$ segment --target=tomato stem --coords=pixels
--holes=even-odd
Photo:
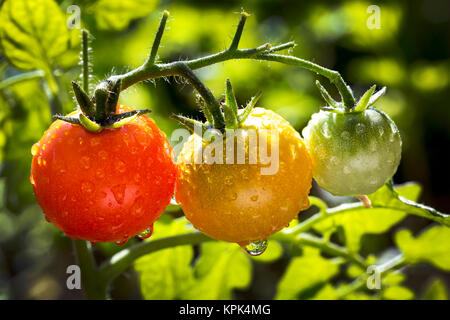
[[[168,10],[164,11],[155,37],[151,51],[147,61],[144,63],[149,64],[154,64],[156,58],[157,52],[159,48],[161,40],[162,37],[164,32],[166,23],[169,15],[169,14]]]
[[[82,240],[72,240],[73,245],[75,253],[77,258],[77,262],[81,270],[81,277],[82,287],[86,295],[87,299],[92,300],[104,300],[108,298],[107,291],[108,282],[104,281],[103,280],[96,265],[94,258],[92,254],[92,249],[91,245],[88,241]]]
[[[85,28],[82,31],[82,68],[83,84],[83,88],[85,92],[89,95],[89,70],[89,49],[88,36],[88,32]]]
[[[235,59],[247,59],[271,61],[297,66],[311,71],[326,77],[336,86],[342,98],[344,105],[348,108],[352,108],[356,105],[352,90],[345,82],[339,72],[325,68],[310,61],[287,55],[273,54],[276,52],[294,47],[295,43],[291,41],[277,46],[273,47],[268,43],[252,49],[238,49],[238,45],[241,38],[245,23],[248,16],[247,12],[242,12],[241,17],[231,44],[227,49],[218,53],[195,59],[183,61],[184,69],[189,68],[191,71],[197,69],[205,67],[213,64]],[[176,61],[168,63],[156,64],[154,62],[156,55],[165,26],[168,14],[165,12],[161,20],[149,57],[143,65],[125,74],[110,77],[110,81],[117,81],[117,79],[122,79],[122,90],[138,82],[150,79],[178,75],[188,78],[189,81],[190,72],[180,72],[180,62]],[[217,115],[218,124],[222,125],[223,119]],[[218,104],[213,103],[213,108],[217,108]]]

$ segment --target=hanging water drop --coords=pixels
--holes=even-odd
[[[128,239],[124,239],[122,240],[121,240],[114,242],[118,245],[122,245],[126,244]]]
[[[152,235],[153,231],[153,226],[152,226],[148,228],[139,234],[138,233],[138,238],[144,240],[142,239],[146,239],[148,238]]]
[[[264,240],[260,241],[256,241],[242,247],[249,255],[254,256],[258,256],[265,252],[265,249],[266,251],[268,245],[268,241],[267,240]]]
[[[179,205],[176,201],[175,196],[173,196],[170,201],[170,204],[173,205]]]

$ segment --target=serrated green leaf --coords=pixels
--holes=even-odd
[[[247,288],[251,281],[251,264],[249,259],[243,251],[238,245],[222,242],[210,242],[202,244],[201,251],[201,256],[194,269],[196,281],[192,287],[184,293],[183,299],[191,299],[224,300],[232,298],[232,290],[237,288],[242,289]]]
[[[89,12],[95,13],[95,18],[99,29],[102,29],[122,30],[126,28],[132,20],[144,17],[152,12],[156,9],[158,2],[157,0],[99,0],[89,7]]]
[[[283,276],[278,284],[276,299],[296,299],[303,291],[321,283],[326,282],[338,273],[339,267],[336,263],[322,257],[318,249],[308,247],[304,247],[302,256],[293,258],[289,264]]]
[[[445,283],[440,279],[434,279],[427,288],[422,299],[425,300],[447,300],[450,298],[449,297]]]
[[[58,5],[54,0],[7,0],[3,5],[0,12],[0,39],[1,45],[5,54],[13,65],[22,70],[32,70],[39,69],[50,72],[55,62],[59,56],[67,51],[70,39],[65,17]]]
[[[400,250],[404,253],[406,261],[412,264],[423,262],[428,262],[445,271],[450,271],[450,228],[443,226],[435,226],[428,229],[415,238],[409,230],[402,230],[397,233],[395,237],[396,243]]]
[[[394,300],[410,300],[414,298],[414,293],[409,289],[405,287],[401,286],[394,286],[384,289],[382,292],[383,299]]]
[[[150,300],[159,299],[163,300],[181,298],[185,290],[189,289],[193,282],[193,273],[190,265],[193,255],[193,250],[192,246],[179,246],[172,248],[165,249],[144,256],[135,261],[134,266],[135,270],[139,273],[141,290],[143,297]],[[187,229],[187,221],[183,219],[174,220],[167,215],[163,215],[154,225],[154,231],[148,242],[160,238],[190,232],[191,230]]]

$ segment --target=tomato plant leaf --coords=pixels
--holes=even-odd
[[[30,70],[39,69],[49,73],[58,57],[65,53],[68,48],[70,38],[68,29],[65,22],[65,17],[57,4],[54,0],[37,0],[33,1],[25,0],[7,0],[3,5],[0,12],[0,42],[5,54],[11,63],[18,68],[24,70]]]
[[[157,0],[99,0],[90,6],[88,10],[91,12],[95,12],[95,17],[98,27],[105,30],[109,29],[116,30],[122,30],[126,28],[132,20],[144,17],[156,9],[158,2]]]
[[[419,198],[421,188],[418,184],[410,183],[398,186],[394,189],[390,182],[369,196],[372,203],[372,208],[366,208],[353,204],[345,204],[338,207],[326,210],[330,217],[314,225],[315,229],[324,234],[336,229],[339,226],[343,228],[347,248],[353,252],[357,252],[360,247],[360,240],[363,235],[368,233],[375,234],[380,234],[385,232],[404,218],[409,213],[413,213],[422,217],[431,218],[435,220],[450,222],[448,219],[438,216],[440,213],[431,208],[424,209],[425,206],[413,202]],[[430,211],[436,212],[432,215]]]
[[[290,262],[283,276],[278,284],[276,299],[296,299],[304,291],[314,286],[327,281],[339,272],[339,265],[333,261],[323,258],[318,249],[308,247],[304,247],[302,256],[293,258]]]
[[[382,291],[382,295],[384,299],[395,300],[410,300],[414,298],[414,293],[409,289],[403,286],[392,286],[387,288]]]
[[[442,213],[428,206],[415,202],[417,199],[411,199],[412,195],[418,196],[417,187],[414,187],[409,183],[402,186],[397,186],[395,189],[391,181],[369,196],[373,207],[377,208],[387,208],[405,212],[409,214],[413,214],[418,216],[436,221],[450,227],[450,214]]]
[[[425,300],[447,300],[450,298],[449,297],[445,283],[441,279],[437,278],[432,281],[427,288],[423,296],[424,301]]]
[[[194,285],[182,295],[184,299],[232,299],[232,290],[236,288],[244,289],[250,285],[251,279],[251,264],[250,260],[238,245],[222,242],[210,242],[202,244],[201,255],[194,269],[196,281]]]
[[[135,270],[140,274],[140,284],[143,297],[150,300],[159,299],[163,300],[181,298],[184,291],[189,288],[193,281],[193,275],[190,265],[193,255],[193,250],[192,246],[177,246],[179,247],[170,248],[155,252],[144,256],[135,261],[134,266]],[[190,232],[187,228],[187,221],[183,219],[174,220],[167,215],[163,215],[154,225],[154,234],[150,237],[149,241],[165,237]]]
[[[5,205],[8,209],[14,212],[19,212],[27,206],[35,202],[32,186],[29,181],[30,175],[30,165],[32,158],[30,150],[33,144],[38,141],[44,131],[51,121],[51,117],[48,108],[47,99],[38,82],[36,81],[28,81],[15,84],[9,87],[8,93],[14,102],[12,105],[3,104],[0,100],[0,110],[5,116],[1,123],[1,131],[5,136],[5,143],[3,147],[4,156],[2,165],[1,176],[5,177],[6,184],[5,191],[6,200]],[[33,99],[29,98],[32,95]]]
[[[415,238],[413,236],[411,232],[407,230],[402,230],[397,233],[395,237],[396,243],[399,248],[404,254],[407,262],[413,264],[421,262],[428,262],[441,269],[446,271],[450,271],[450,228],[443,226],[433,226],[425,231]]]

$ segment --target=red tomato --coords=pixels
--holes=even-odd
[[[172,159],[172,150],[164,134],[153,121],[145,116],[140,116],[131,122],[117,129],[105,129],[98,133],[91,133],[80,126],[58,120],[53,123],[40,140],[32,149],[33,156],[30,180],[33,186],[36,198],[48,221],[53,223],[72,238],[95,241],[124,243],[129,238],[150,229],[169,203],[174,191],[177,174],[177,169]],[[118,106],[118,113],[134,110],[124,106]]]

